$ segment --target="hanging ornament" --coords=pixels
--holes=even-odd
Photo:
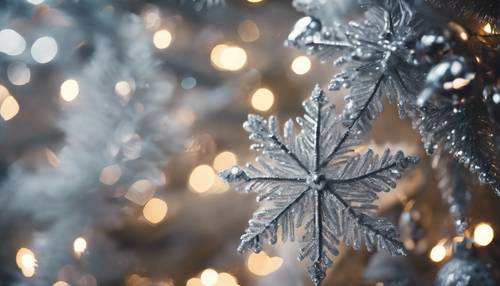
[[[416,53],[419,58],[425,62],[430,63],[435,63],[441,61],[445,55],[449,53],[451,49],[449,38],[443,33],[434,31],[425,34],[420,37],[416,44]]]
[[[322,29],[322,25],[319,19],[310,16],[306,16],[299,19],[294,26],[293,30],[290,33],[288,37],[287,44],[290,44],[298,48],[302,48],[306,46],[311,42],[314,36],[320,34]]]
[[[496,124],[500,124],[500,91],[499,84],[500,86],[500,81],[495,85],[489,85],[484,88],[483,93],[483,100],[485,101],[487,108],[490,120]]]
[[[434,286],[474,286],[478,285],[485,286],[492,286],[496,285],[487,266],[482,263],[474,254],[468,242],[459,242],[455,247],[454,257],[439,270]]]
[[[444,98],[452,101],[456,105],[463,104],[470,98],[476,94],[478,80],[476,80],[476,73],[472,70],[470,66],[463,57],[452,57],[442,61],[431,69],[426,78],[426,86],[419,96],[417,102],[420,106],[424,105],[426,101],[436,94],[440,94]]]
[[[404,209],[400,216],[399,221],[399,228],[401,240],[402,240],[406,249],[410,251],[414,251],[418,253],[421,253],[426,250],[425,231],[422,225],[422,216],[419,210],[415,208],[415,201],[412,200],[405,204]]]

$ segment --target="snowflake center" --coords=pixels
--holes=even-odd
[[[306,180],[307,184],[312,188],[318,190],[322,190],[324,187],[326,183],[326,177],[322,174],[312,174],[308,176]]]

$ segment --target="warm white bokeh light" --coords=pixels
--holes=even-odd
[[[17,253],[16,256],[16,262],[22,273],[25,277],[31,277],[35,275],[37,264],[37,260],[34,254],[30,249],[24,248],[20,248]]]
[[[435,262],[440,262],[446,257],[447,251],[446,247],[441,243],[439,243],[433,247],[429,255],[430,259]]]
[[[53,60],[57,54],[58,50],[57,43],[54,38],[46,36],[47,37],[42,37],[36,40],[33,44],[31,48],[31,53],[32,57],[36,62],[44,64],[49,62]]]
[[[489,224],[485,223],[479,223],[474,229],[473,236],[473,240],[476,245],[482,246],[486,246],[490,244],[493,241],[494,237],[494,231],[492,227]]]
[[[201,281],[203,285],[204,286],[213,286],[217,283],[218,277],[218,273],[214,270],[209,268],[203,271],[200,276]]]
[[[248,2],[253,3],[259,3],[263,1],[264,0],[247,0]]]
[[[291,65],[291,68],[294,73],[298,75],[302,75],[308,73],[311,68],[311,62],[309,58],[305,56],[297,56],[293,61]]]
[[[163,29],[155,32],[153,38],[153,42],[156,48],[161,49],[165,49],[170,46],[172,39],[172,34],[167,29]]]
[[[80,237],[76,238],[73,244],[73,249],[76,255],[79,257],[84,253],[87,247],[87,242],[83,237]]]
[[[60,90],[60,94],[61,98],[65,101],[70,102],[76,99],[79,94],[79,85],[77,81],[73,79],[68,79],[61,84]]]
[[[253,108],[259,111],[267,111],[273,106],[274,100],[274,94],[269,89],[265,88],[260,88],[254,92],[251,98],[251,104]]]
[[[55,282],[52,286],[71,286],[71,285],[63,281],[59,281]]]
[[[215,170],[220,171],[227,169],[237,164],[237,158],[235,154],[229,151],[223,151],[216,156],[213,163],[213,166]]]
[[[20,109],[19,105],[15,98],[12,96],[8,96],[8,97],[4,99],[0,106],[0,115],[3,119],[3,120],[7,121],[15,117],[18,113]]]
[[[189,178],[189,184],[192,189],[196,192],[201,193],[205,192],[211,189],[215,182],[216,176],[213,169],[208,165],[200,165],[193,169]]]
[[[490,34],[494,31],[493,30],[492,27],[490,23],[486,23],[488,24],[485,24],[482,28],[485,33]]]
[[[247,266],[250,272],[258,276],[265,276],[270,274],[276,271],[281,267],[283,263],[283,259],[277,256],[275,257],[269,257],[268,254],[262,251],[258,253],[253,253],[249,255],[247,262]]]
[[[232,46],[223,44],[219,44],[212,49],[211,54],[211,59],[212,65],[218,69],[222,70],[231,71],[237,71],[241,69],[246,65],[247,59],[247,55],[245,50],[240,47],[236,46]]]
[[[168,209],[167,203],[161,199],[155,198],[150,199],[145,205],[143,209],[143,215],[147,221],[148,220],[151,223],[156,224],[160,222],[166,217]]]

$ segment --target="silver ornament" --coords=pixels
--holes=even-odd
[[[479,259],[475,257],[471,249],[466,247],[464,244],[458,244],[454,257],[441,268],[438,273],[434,285],[437,286],[492,286],[497,285],[493,279],[487,266],[482,263]]]

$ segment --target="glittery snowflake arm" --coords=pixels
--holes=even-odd
[[[419,90],[423,77],[422,71],[414,65],[414,52],[407,43],[414,41],[419,23],[418,19],[410,8],[407,3],[402,0],[386,0],[384,1],[362,1],[364,6],[368,9],[363,23],[351,22],[346,25],[318,28],[314,31],[307,31],[308,26],[298,24],[289,36],[289,41],[299,48],[303,48],[325,60],[333,59],[334,64],[342,67],[342,71],[334,76],[329,85],[330,90],[337,90],[343,87],[350,88],[350,94],[346,98],[349,113],[353,115],[362,108],[369,108],[368,112],[364,113],[360,123],[364,123],[365,129],[370,127],[365,125],[383,110],[383,97],[386,96],[390,102],[397,102],[399,111],[401,117],[412,115],[414,98]],[[322,26],[319,23],[313,26]]]
[[[455,106],[451,103],[442,103],[438,105],[427,103],[425,108],[421,109],[421,113],[420,118],[415,123],[421,133],[424,146],[427,152],[431,153],[438,148],[442,148],[450,154],[473,173],[478,175],[480,182],[487,184],[500,196],[500,168],[498,164],[498,151],[493,134],[495,134],[495,128],[481,109],[484,106],[477,100],[467,104],[466,106]]]
[[[335,220],[338,224],[335,228],[343,230],[345,243],[358,249],[363,240],[368,250],[376,249],[385,249],[392,254],[404,254],[404,248],[398,240],[395,228],[389,223],[381,219],[374,219],[369,216],[372,211],[377,208],[373,203],[378,197],[377,193],[389,191],[396,186],[396,182],[408,168],[412,167],[419,160],[415,157],[405,157],[402,152],[398,152],[392,156],[388,148],[380,158],[370,150],[363,155],[357,155],[350,158],[334,175],[335,179],[327,179],[327,190],[334,197],[336,206],[334,217],[344,216],[344,220]]]
[[[376,193],[389,190],[405,170],[417,162],[414,157],[406,157],[400,152],[392,155],[387,151],[380,159],[370,151],[362,156],[352,154],[352,147],[359,144],[359,135],[354,124],[343,115],[336,114],[334,106],[328,103],[324,92],[316,87],[310,98],[303,102],[305,115],[296,119],[302,129],[296,137],[292,120],[285,122],[283,136],[279,136],[276,120],[273,116],[266,120],[259,116],[251,115],[243,127],[250,133],[250,139],[256,143],[251,146],[262,154],[255,165],[249,164],[245,168],[235,167],[220,174],[227,182],[234,183],[244,190],[258,193],[258,201],[268,202],[254,214],[245,233],[241,236],[240,252],[251,250],[257,252],[261,250],[264,242],[268,241],[272,244],[277,241],[278,228],[281,228],[282,241],[295,240],[295,229],[303,227],[304,233],[300,240],[301,245],[299,259],[309,261],[308,271],[316,286],[324,279],[326,270],[332,263],[331,257],[338,254],[338,244],[342,240],[357,249],[363,240],[368,249],[385,249],[396,255],[404,253],[393,226],[384,220],[372,217],[370,211],[377,207],[372,203],[378,198]]]

